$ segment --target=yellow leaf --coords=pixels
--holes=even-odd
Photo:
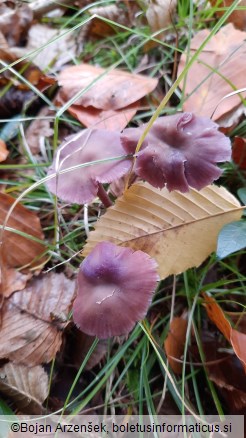
[[[147,183],[137,183],[124,193],[97,223],[95,231],[91,232],[83,252],[83,256],[87,256],[98,242],[109,241],[119,245],[129,247],[135,250],[141,250],[147,253],[156,260],[159,266],[159,274],[162,279],[172,274],[178,274],[193,266],[198,266],[216,249],[217,237],[220,230],[225,224],[241,219],[242,209],[237,199],[224,188],[213,185],[207,187],[200,191],[192,189],[187,193],[181,193],[177,191],[170,192],[165,188],[161,190],[154,188]]]

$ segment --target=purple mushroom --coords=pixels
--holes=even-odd
[[[146,137],[137,156],[134,170],[138,176],[144,179],[157,188],[162,188],[166,185],[169,191],[176,190],[183,192],[189,191],[189,185],[199,190],[210,184],[221,176],[222,170],[217,167],[216,163],[230,160],[231,156],[231,148],[229,139],[222,133],[218,131],[218,125],[208,118],[195,116],[194,114],[186,112],[174,115],[157,118]],[[128,128],[124,130],[121,137],[121,141],[127,153],[134,153],[139,139],[146,127],[146,124],[138,128]]]
[[[124,150],[120,141],[120,133],[114,131],[85,129],[83,131],[69,137],[66,140],[58,149],[47,175],[54,175],[54,177],[47,182],[48,189],[66,202],[82,204],[90,202],[98,195],[108,207],[110,202],[101,184],[102,183],[109,183],[127,173],[131,167],[131,159],[126,158],[90,165],[80,168],[75,169],[66,173],[58,173],[62,170],[84,163],[89,163],[93,161],[103,160],[126,155]]]
[[[132,249],[118,246],[109,242],[102,242],[97,245],[81,264],[78,276],[78,293],[73,305],[73,316],[75,324],[84,332],[89,335],[105,339],[113,336],[117,336],[129,333],[134,326],[136,322],[144,318],[151,301],[156,287],[156,283],[159,279],[157,272],[157,265],[154,259],[150,258],[147,254],[141,251],[134,252]]]

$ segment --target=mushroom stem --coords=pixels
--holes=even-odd
[[[98,192],[97,194],[99,198],[102,202],[105,207],[107,208],[113,205],[113,203],[109,197],[102,184],[100,182],[98,185]]]

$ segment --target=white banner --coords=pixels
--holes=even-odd
[[[216,416],[164,416],[95,416],[85,415],[69,416],[50,415],[46,416],[0,416],[0,438],[30,438],[34,437],[47,438],[106,438],[141,438],[224,438],[244,438],[244,416],[227,416],[223,418]]]

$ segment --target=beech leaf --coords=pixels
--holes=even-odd
[[[1,342],[0,347],[0,358],[8,358],[16,363],[16,362],[31,366],[49,362],[54,358],[62,343],[62,333],[68,323],[66,317],[71,307],[71,303],[73,299],[75,290],[75,285],[74,281],[68,279],[62,274],[50,273],[31,280],[27,287],[22,291],[15,292],[3,305],[0,333]]]
[[[65,68],[58,77],[59,84],[62,88],[59,94],[59,99],[66,101],[75,96],[77,92],[87,88],[95,81],[94,85],[73,103],[86,107],[91,106],[95,108],[107,110],[117,110],[125,107],[137,101],[152,91],[156,86],[159,80],[138,74],[134,74],[121,70],[115,69],[106,73],[105,69],[83,63],[82,64]]]
[[[177,4],[177,0],[150,0],[148,8],[146,12],[146,17],[149,24],[151,28],[152,32],[156,32],[160,30],[164,29],[173,24],[173,20],[172,17]],[[162,34],[158,34],[158,38],[160,38],[166,34],[163,31]]]
[[[48,375],[41,366],[30,367],[9,363],[0,368],[0,391],[12,399],[19,410],[26,414],[39,415],[45,411],[42,405],[48,394]]]
[[[91,106],[89,107],[85,107],[78,105],[71,105],[71,107],[67,110],[84,125],[87,127],[93,126],[93,129],[99,129],[116,130],[120,131],[124,129],[128,123],[129,123],[136,113],[140,105],[139,101],[137,101],[123,109],[117,110],[110,109],[106,110],[98,109]]]
[[[40,242],[33,240],[11,231],[4,230],[3,237],[3,244],[2,251],[4,260],[9,267],[19,267],[27,265],[39,265],[41,261],[36,259],[45,251],[45,243]],[[20,204],[17,204],[12,213],[7,223],[7,227],[11,228],[19,232],[24,233],[39,240],[43,240],[43,235],[39,219],[35,213],[29,210]],[[0,192],[0,224],[3,224],[7,214],[15,199],[10,196]]]
[[[25,273],[23,273],[16,269],[12,268],[4,267],[5,268],[2,267],[0,279],[1,289],[1,291],[4,296],[5,297],[9,297],[13,292],[18,291],[19,291],[25,288],[27,281],[32,277],[32,273],[31,272]]]
[[[245,44],[246,32],[235,29],[233,25],[230,23],[220,29],[217,34],[212,37],[209,42],[189,70],[187,76],[185,83],[185,87],[186,99],[184,105],[184,110],[188,111],[196,109],[196,114],[211,117],[216,107],[216,110],[212,120],[217,120],[237,107],[242,103],[242,97],[246,93],[236,94],[232,95],[229,99],[222,100],[225,96],[235,90],[245,88]],[[196,34],[191,40],[189,53],[193,54],[209,34],[210,29],[203,29]],[[179,65],[178,74],[184,69],[187,61],[187,55],[185,52],[181,57]],[[179,86],[184,87],[184,82]]]
[[[239,358],[243,365],[246,372],[246,334],[242,333],[237,330],[233,329],[229,321],[225,316],[223,311],[219,305],[217,304],[216,300],[209,296],[204,293],[205,304],[206,310],[208,315],[211,320],[217,327],[225,337],[231,344],[236,355]]]
[[[224,225],[233,221],[239,220],[242,214],[242,208],[237,199],[224,188],[213,185],[206,187],[200,191],[193,189],[186,193],[181,193],[177,191],[168,192],[166,188],[159,190],[146,183],[133,184],[116,202],[96,224],[95,229],[90,234],[82,255],[87,256],[100,241],[110,241],[120,246],[124,246],[143,251],[155,258],[159,266],[158,272],[162,279],[172,274],[178,274],[192,267],[198,266],[216,249],[217,237],[219,232]]]
[[[138,74],[134,74],[118,69],[114,69],[108,72],[104,69],[83,62],[82,64],[65,68],[60,74],[58,78],[59,84],[61,88],[57,96],[57,104],[61,105],[74,98],[77,94],[81,94],[68,109],[69,112],[87,127],[93,126],[94,129],[122,130],[126,127],[128,123],[138,110],[140,104],[139,100],[154,90],[158,82],[157,79]]]

